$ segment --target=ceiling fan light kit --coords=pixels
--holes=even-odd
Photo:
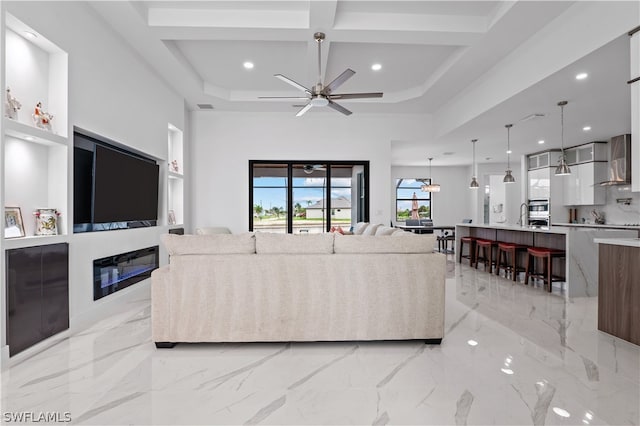
[[[307,99],[308,103],[295,115],[299,117],[303,115],[313,107],[317,107],[321,108],[327,106],[347,116],[353,113],[349,110],[333,101],[339,99],[353,99],[380,98],[384,95],[382,92],[357,93],[343,94],[334,94],[333,92],[355,74],[355,71],[348,68],[341,74],[327,85],[322,85],[321,47],[322,43],[325,38],[325,34],[321,32],[316,32],[313,37],[317,43],[318,51],[318,82],[310,89],[281,74],[274,74],[275,77],[301,91],[305,92],[306,97],[258,97],[261,99]]]

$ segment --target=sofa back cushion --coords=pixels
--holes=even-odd
[[[386,226],[382,226],[378,227],[375,233],[375,236],[388,236],[393,234],[394,232],[398,230],[398,229]]]
[[[367,222],[358,222],[355,227],[353,231],[353,234],[356,235],[362,235],[365,230],[369,225],[369,223]]]
[[[261,254],[332,254],[334,250],[334,235],[337,233],[315,234],[283,234],[259,232],[255,234],[256,240],[256,253]]]
[[[197,228],[195,234],[198,235],[224,234],[230,234],[232,233],[230,229],[226,227],[203,227],[201,228]]]
[[[398,254],[421,253],[432,253],[437,238],[432,234],[420,235],[404,232],[400,234],[394,234],[389,237],[383,236],[354,235],[348,236],[336,235],[334,245],[334,250],[336,254],[357,253],[355,254],[370,253],[391,253]]]
[[[242,233],[240,234],[222,234],[200,235],[186,235],[164,234],[160,237],[170,256],[171,255],[233,254],[254,254],[256,251],[256,241],[253,233]]]

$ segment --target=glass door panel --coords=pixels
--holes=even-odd
[[[292,229],[292,233],[322,233],[326,231],[328,222],[327,214],[328,202],[326,195],[327,191],[327,164],[292,164],[293,196],[293,206]]]
[[[288,201],[287,197],[288,173],[288,169],[286,164],[256,164],[253,165],[253,230],[258,231],[282,233],[287,233],[287,209]]]

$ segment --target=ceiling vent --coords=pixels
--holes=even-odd
[[[201,110],[213,110],[214,108],[212,104],[197,104],[198,108]]]
[[[541,113],[534,113],[520,119],[519,122],[525,122],[527,121],[545,117],[545,114]]]

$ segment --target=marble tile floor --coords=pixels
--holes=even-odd
[[[8,424],[6,413],[69,413],[71,424],[103,425],[152,424],[392,424],[629,425],[640,424],[640,348],[596,330],[597,298],[582,298],[571,300],[450,262],[447,283],[445,338],[441,346],[429,346],[417,341],[399,342],[292,343],[258,344],[181,344],[172,349],[157,350],[150,340],[150,311],[148,298],[134,302],[124,311],[2,372],[1,403],[2,421]]]

